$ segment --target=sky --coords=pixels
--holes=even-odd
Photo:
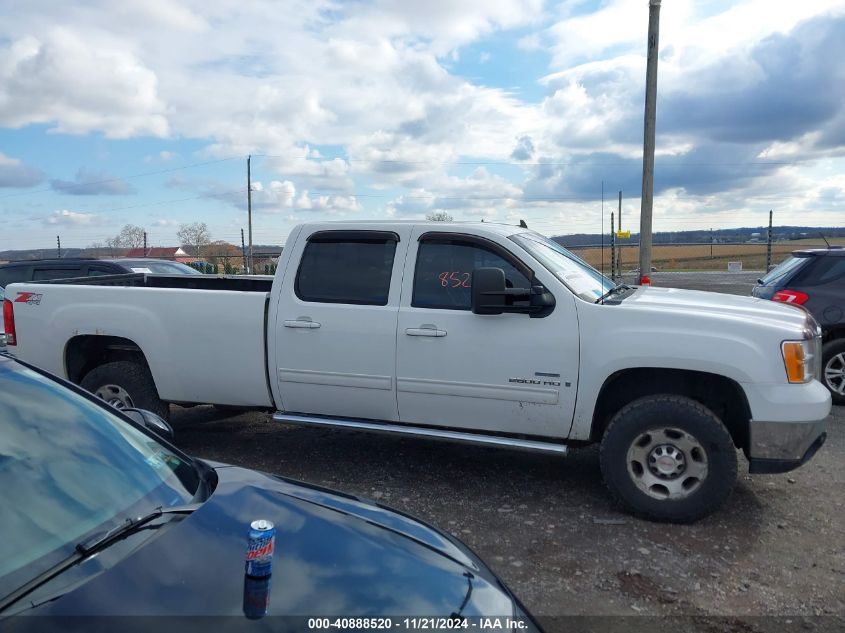
[[[175,245],[179,225],[205,221],[213,239],[238,243],[247,223],[247,155],[251,155],[254,243],[280,245],[296,223],[319,220],[418,219],[442,209],[457,220],[520,221],[547,235],[606,232],[621,189],[624,229],[639,230],[648,0],[425,0],[151,0],[28,1],[0,3],[0,249],[51,248],[59,235],[64,248],[102,244],[127,223],[145,227],[151,246]],[[845,0],[663,0],[660,15],[654,215],[653,231],[762,226],[773,209],[775,225],[845,226]]]

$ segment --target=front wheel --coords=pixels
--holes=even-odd
[[[628,404],[613,416],[604,433],[600,449],[600,463],[605,482],[613,496],[632,513],[654,520],[686,523],[695,521],[711,513],[724,503],[733,490],[737,474],[737,457],[731,436],[716,415],[699,403],[689,398],[672,395],[656,395],[642,398]]]
[[[823,372],[823,382],[830,392],[833,403],[839,405],[845,404],[845,339],[835,339],[825,344],[823,348],[822,358]]]
[[[159,398],[153,378],[145,365],[130,361],[116,361],[103,364],[90,371],[81,381],[80,386],[118,409],[131,408],[145,409],[154,413],[165,420],[169,420],[169,406]]]

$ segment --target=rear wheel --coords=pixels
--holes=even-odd
[[[834,404],[841,405],[845,404],[845,339],[835,339],[825,344],[823,348],[822,361],[823,369],[822,373],[823,377],[823,382],[830,392]]]
[[[711,513],[724,503],[734,488],[737,471],[737,457],[731,436],[718,417],[701,404],[689,398],[672,395],[660,395],[641,398],[627,405],[614,415],[605,431],[601,444],[600,459],[604,479],[613,496],[632,513],[654,520],[684,523],[697,520]]]
[[[98,366],[86,375],[81,382],[80,386],[118,409],[135,408],[149,410],[167,421],[169,418],[169,406],[159,398],[153,378],[145,365],[130,361],[115,361]]]

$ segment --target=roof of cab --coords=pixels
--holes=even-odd
[[[464,221],[456,222],[451,222],[416,220],[342,220],[344,221],[310,222],[304,225],[309,226],[337,226],[347,230],[352,226],[360,226],[364,227],[371,226],[388,227],[392,225],[413,225],[422,226],[433,230],[442,229],[448,232],[460,232],[467,229],[478,230],[485,230],[507,236],[523,232],[530,231],[530,227],[526,229],[517,225],[492,222],[468,222]]]

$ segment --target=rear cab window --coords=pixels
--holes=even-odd
[[[395,233],[382,231],[319,231],[309,237],[301,258],[295,281],[295,294],[301,300],[307,302],[387,306],[395,254],[399,237]]]

